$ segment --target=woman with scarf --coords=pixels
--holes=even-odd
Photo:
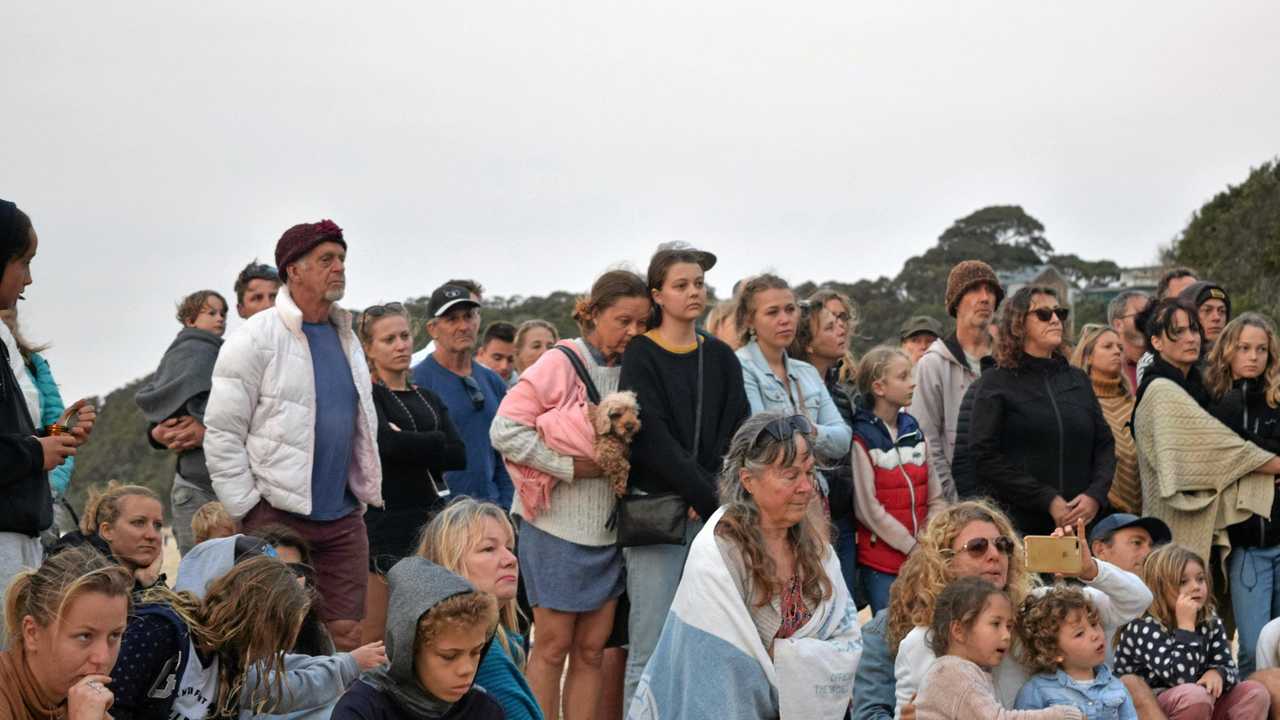
[[[173,527],[180,551],[185,554],[195,543],[190,521],[197,510],[206,503],[216,501],[203,449],[204,413],[212,383],[212,374],[224,333],[228,306],[225,298],[213,290],[201,290],[187,296],[179,303],[177,318],[183,327],[164,354],[158,368],[151,378],[136,394],[135,400],[149,424],[149,440],[153,447],[175,451],[178,459],[171,496]]]
[[[1195,309],[1179,300],[1166,297],[1139,316],[1138,322],[1154,360],[1142,375],[1132,423],[1143,486],[1143,513],[1163,520],[1171,529],[1174,542],[1185,545],[1202,557],[1208,558],[1213,545],[1229,547],[1227,527],[1245,521],[1253,514],[1268,516],[1272,505],[1274,475],[1280,474],[1280,457],[1238,436],[1208,411],[1212,398],[1197,367],[1202,343],[1202,328]]]
[[[12,578],[22,569],[39,566],[43,554],[39,537],[53,523],[52,498],[47,473],[62,464],[88,437],[96,417],[93,407],[82,400],[72,405],[78,417],[70,433],[48,434],[45,429],[36,427],[38,409],[30,406],[11,364],[16,351],[9,349],[7,340],[0,344],[0,493],[5,498],[0,507],[0,578]],[[0,200],[0,310],[15,308],[24,288],[32,283],[31,264],[40,244],[29,217],[10,201]],[[7,338],[7,327],[0,331]]]
[[[335,708],[331,720],[502,720],[505,716],[500,704],[474,683],[476,672],[498,623],[498,609],[492,596],[476,591],[467,581],[416,555],[399,561],[387,574],[391,591],[385,635],[389,665],[368,672],[346,692]]]
[[[114,698],[108,686],[130,608],[131,577],[125,570],[86,546],[50,558],[36,570],[22,571],[12,581],[5,600],[11,643],[0,655],[0,720],[106,720]]]

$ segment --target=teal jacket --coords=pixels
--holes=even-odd
[[[41,427],[46,427],[57,422],[66,408],[48,362],[38,353],[32,353],[26,367],[29,374],[39,393],[41,417],[40,421]],[[49,480],[55,498],[63,496],[67,491],[75,464],[75,457],[70,457],[48,474]]]
[[[501,705],[508,720],[544,720],[543,715],[523,674],[511,657],[504,649],[499,639],[495,637],[482,659],[475,678],[475,684],[481,687]],[[524,641],[521,635],[514,633],[508,633],[508,640],[513,646],[521,647]]]

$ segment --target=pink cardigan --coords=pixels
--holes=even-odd
[[[523,425],[535,428],[542,442],[555,452],[572,457],[594,457],[594,433],[588,414],[588,401],[586,391],[569,360],[560,351],[551,350],[521,374],[516,385],[508,391],[498,410],[498,415]],[[504,459],[523,508],[532,521],[541,510],[549,507],[551,492],[558,479],[542,471]],[[582,356],[572,342],[563,339],[559,344]]]

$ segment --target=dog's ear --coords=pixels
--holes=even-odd
[[[605,406],[594,405],[590,407],[589,417],[594,431],[597,435],[603,435],[608,434],[611,430],[611,422],[607,412],[605,410]]]

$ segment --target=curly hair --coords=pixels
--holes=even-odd
[[[1266,403],[1273,408],[1280,407],[1280,346],[1274,326],[1265,316],[1252,312],[1247,312],[1240,315],[1227,324],[1221,336],[1209,354],[1204,375],[1205,386],[1215,398],[1220,398],[1230,390],[1235,379],[1231,367],[1241,335],[1246,327],[1253,327],[1265,332],[1267,339],[1267,363],[1261,376],[1264,386]]]
[[[1210,568],[1197,553],[1186,547],[1172,542],[1153,551],[1147,558],[1142,568],[1142,578],[1152,593],[1153,599],[1149,612],[1167,628],[1172,629],[1178,627],[1175,608],[1182,581],[1182,575],[1187,565],[1193,562],[1198,563],[1204,572],[1207,591],[1205,604],[1197,613],[1197,624],[1207,622],[1214,610],[1214,598]]]
[[[754,301],[755,295],[768,290],[791,290],[789,284],[779,276],[769,273],[765,273],[752,277],[744,283],[738,292],[737,306],[735,310],[735,323],[739,336],[740,345],[745,345],[752,340],[752,331],[750,324],[755,312]]]
[[[415,650],[423,646],[429,646],[441,633],[453,630],[469,630],[479,626],[484,628],[486,637],[493,633],[498,624],[498,611],[496,601],[490,594],[479,592],[468,592],[452,596],[438,603],[420,617],[417,626],[414,644]]]
[[[808,447],[802,447],[798,440],[800,433],[794,433],[780,441],[764,431],[770,423],[788,417],[785,413],[766,411],[754,415],[743,422],[731,441],[720,478],[719,493],[725,511],[715,530],[716,535],[729,541],[740,550],[755,595],[753,604],[762,608],[781,592],[782,584],[778,581],[776,564],[767,551],[760,525],[759,506],[741,482],[741,473],[758,474],[770,466],[792,467],[800,463],[812,452],[813,436],[804,435]],[[795,554],[797,572],[800,576],[802,596],[814,605],[832,596],[833,586],[823,567],[831,531],[818,502],[812,502],[802,521],[787,530],[787,538]]]
[[[193,324],[209,298],[216,298],[221,301],[224,313],[228,311],[229,307],[225,298],[217,291],[205,289],[189,294],[180,301],[177,307],[176,318],[183,325]]]
[[[1039,580],[1027,571],[1021,540],[1006,515],[987,500],[967,500],[955,504],[933,516],[919,540],[919,545],[902,566],[890,592],[888,640],[891,648],[895,653],[900,642],[914,626],[930,626],[937,597],[946,585],[956,578],[950,568],[950,560],[955,554],[951,544],[971,522],[987,522],[993,524],[1001,534],[1013,540],[1014,549],[1009,558],[1009,566],[1005,590],[1014,606],[1018,606]]]
[[[972,627],[978,617],[986,607],[990,597],[997,595],[1008,598],[1007,592],[994,586],[990,581],[975,577],[963,577],[950,582],[938,595],[926,638],[928,644],[938,657],[947,654],[950,645],[952,632],[957,624],[967,629]]]
[[[1042,593],[1032,594],[1025,598],[1018,611],[1015,630],[1021,649],[1022,659],[1033,674],[1055,672],[1059,665],[1060,651],[1058,643],[1058,634],[1061,627],[1075,611],[1082,612],[1090,623],[1101,624],[1099,611],[1079,588],[1063,585],[1053,587]]]
[[[999,368],[1016,368],[1021,366],[1027,355],[1025,350],[1026,332],[1026,320],[1030,310],[1033,297],[1037,295],[1046,295],[1058,298],[1057,290],[1048,286],[1025,286],[1014,293],[1003,306],[999,326],[998,340],[993,353]],[[1065,354],[1061,346],[1053,350],[1053,356],[1065,359]],[[1064,326],[1064,345],[1066,340],[1066,330]]]

